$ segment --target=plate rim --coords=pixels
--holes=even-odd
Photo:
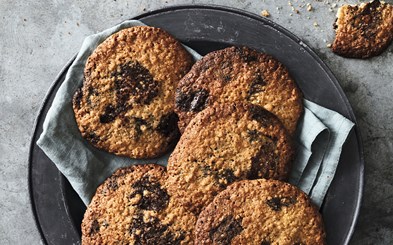
[[[317,54],[310,46],[294,34],[282,26],[276,23],[271,20],[245,10],[227,6],[211,4],[196,4],[192,5],[188,4],[177,4],[171,6],[160,8],[146,12],[124,20],[120,22],[120,23],[126,20],[139,19],[161,13],[166,12],[180,10],[202,9],[204,10],[208,9],[234,13],[240,15],[245,16],[263,23],[266,23],[281,32],[304,48],[321,67],[326,73],[337,91],[347,107],[350,118],[355,123],[354,132],[356,136],[356,140],[359,150],[358,152],[359,156],[359,194],[357,199],[352,221],[343,244],[348,244],[354,232],[357,223],[362,202],[364,187],[364,153],[362,139],[355,115],[352,107],[337,78],[328,66]],[[72,58],[67,61],[50,86],[36,115],[33,126],[33,130],[30,141],[28,160],[28,188],[30,205],[34,218],[36,227],[44,244],[48,244],[39,221],[33,194],[32,177],[32,161],[33,151],[36,144],[35,140],[38,128],[38,123],[42,117],[46,105],[56,87],[60,81],[59,79],[66,73],[76,57],[76,53]]]

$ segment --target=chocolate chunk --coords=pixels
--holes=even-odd
[[[254,62],[258,60],[257,56],[254,54],[252,54],[252,50],[245,47],[237,47],[236,50],[239,54],[242,59],[246,62]]]
[[[90,230],[89,233],[90,235],[94,235],[95,234],[99,231],[100,227],[100,226],[97,220],[95,218],[91,224]]]
[[[73,100],[74,104],[78,110],[79,108],[80,110],[82,98],[83,96],[82,88],[80,88],[82,87],[78,88],[74,95]]]
[[[84,136],[86,139],[87,140],[92,143],[95,144],[97,144],[100,140],[100,138],[93,132],[89,132],[84,135]]]
[[[281,210],[283,206],[288,207],[296,203],[296,199],[295,199],[291,197],[274,197],[266,201],[267,205],[273,210],[275,211],[279,211]]]
[[[160,121],[156,129],[159,132],[165,136],[167,136],[167,137],[172,134],[177,134],[178,132],[177,121],[178,123],[178,117],[176,113],[172,112],[170,113],[165,115],[160,118]]]
[[[233,215],[229,215],[224,218],[217,227],[215,227],[209,231],[209,235],[214,244],[230,244],[233,238],[240,234],[243,229],[242,225],[241,227],[242,218],[234,219]]]
[[[256,141],[258,141],[260,139],[261,135],[261,133],[257,130],[247,130],[247,132],[249,140],[250,143]]]
[[[374,0],[374,1],[367,3],[366,4],[361,12],[355,15],[351,21],[351,23],[352,27],[357,29],[361,31],[361,36],[367,39],[373,39],[375,38],[378,31],[378,26],[379,26],[382,19],[381,12],[376,10],[381,4],[379,0]],[[359,9],[355,9],[356,12]]]
[[[150,128],[150,127],[147,122],[147,121],[141,118],[133,117],[131,118],[134,120],[134,124],[135,134],[136,132],[135,136],[138,140],[140,136],[141,136],[143,132],[141,128],[143,126],[147,127],[145,128]]]
[[[251,105],[250,108],[251,117],[252,119],[257,121],[258,122],[264,127],[266,127],[272,124],[271,119],[273,116],[270,112],[266,110],[259,106],[255,105]]]
[[[115,82],[116,98],[117,96],[118,106],[125,105],[129,99],[132,94],[134,102],[141,104],[148,104],[158,95],[159,89],[159,82],[155,81],[149,70],[143,67],[139,62],[135,61],[125,64],[121,65],[117,72],[115,74],[116,77]]]
[[[229,169],[217,170],[211,168],[210,166],[206,165],[207,166],[203,166],[202,171],[204,176],[212,176],[222,189],[223,188],[224,188],[230,184],[237,180],[237,177],[234,175],[233,170]]]
[[[260,244],[261,245],[269,245],[272,243],[270,241],[266,240],[262,240]]]
[[[158,211],[162,210],[167,207],[169,200],[169,196],[166,190],[161,187],[160,183],[155,181],[153,182],[149,180],[149,176],[145,176],[134,183],[132,186],[135,190],[130,196],[130,198],[134,198],[137,194],[141,195],[141,198],[137,204],[138,208],[145,210],[151,210]]]
[[[275,153],[276,147],[276,142],[266,137],[264,137],[259,139],[261,146],[259,150],[255,156],[251,158],[251,167],[250,171],[248,175],[248,179],[269,178],[273,177],[277,170],[277,165],[279,160],[279,156]]]
[[[100,122],[103,123],[108,123],[113,121],[117,116],[119,114],[117,110],[113,105],[109,104],[110,105],[107,105],[105,109],[104,114],[100,115]]]
[[[227,82],[231,81],[232,77],[231,79],[231,75],[227,74],[225,75],[223,75],[222,78],[224,82],[229,83]]]
[[[209,94],[207,90],[203,89],[200,90],[191,92],[187,94],[182,93],[180,90],[177,91],[176,96],[176,105],[180,110],[185,111],[189,111],[198,112],[202,110],[207,106]]]
[[[130,230],[129,228],[130,234],[135,238],[135,244],[160,244],[164,245],[175,244],[179,244],[185,238],[184,234],[185,233],[181,231],[176,234],[172,232],[168,229],[168,225],[161,224],[159,220],[155,217],[151,217],[147,222],[144,221],[143,214],[139,213],[133,219],[130,225]]]
[[[258,73],[252,82],[248,91],[248,98],[252,96],[253,94],[261,92],[264,90],[264,86],[266,86],[266,81],[265,81],[260,73]]]
[[[107,185],[108,189],[112,190],[116,190],[118,188],[118,184],[116,178],[110,178],[108,183]]]
[[[236,179],[235,174],[234,176],[233,170],[229,169],[225,169],[221,172],[220,172],[216,175],[220,186],[222,188],[224,188],[235,181]],[[226,182],[219,181],[222,179],[226,180],[224,181]]]
[[[94,96],[98,96],[99,94],[97,90],[92,87],[89,87],[88,90],[87,99],[86,99],[88,104],[91,105],[91,97]]]

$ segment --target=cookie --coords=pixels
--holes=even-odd
[[[190,121],[196,114],[208,106],[216,102],[224,104],[236,101],[249,102],[263,107],[274,114],[279,118],[290,133],[293,134],[296,128],[297,122],[303,111],[302,95],[295,82],[290,76],[287,69],[278,61],[270,56],[245,47],[231,47],[224,49],[209,53],[200,60],[196,62],[189,72],[185,75],[179,83],[176,92],[176,101],[175,110],[179,117],[179,128],[182,133]]]
[[[130,167],[119,169],[100,186],[87,209],[82,222],[82,244],[189,244],[192,240],[191,234],[187,232],[188,227],[194,226],[196,219],[195,217],[188,218],[180,205],[170,196],[165,188],[165,182],[167,178],[166,172],[164,167],[154,164],[134,165]]]
[[[169,150],[178,139],[177,116],[174,112],[174,99],[176,87],[178,82],[190,68],[192,64],[192,58],[177,40],[164,31],[158,28],[143,26],[139,26],[122,30],[112,35],[97,47],[88,59],[84,71],[84,77],[83,86],[75,92],[73,103],[73,108],[78,127],[83,137],[96,147],[115,154],[135,158],[150,158],[159,156]]]
[[[217,104],[202,111],[192,120],[169,158],[167,168],[168,176],[167,186],[170,193],[182,202],[184,207],[197,216],[202,208],[213,200],[214,196],[224,189],[230,184],[236,181],[246,179],[271,178],[283,180],[287,178],[294,153],[294,149],[291,138],[279,120],[271,113],[256,105],[239,103]]]
[[[332,51],[340,56],[352,58],[367,58],[379,55],[381,53],[389,46],[393,39],[393,5],[392,5],[376,0],[367,3],[363,3],[359,6],[344,5],[338,9],[336,23],[335,21],[334,28],[336,31],[336,36],[332,46]]]
[[[257,179],[259,180],[245,180],[233,184],[214,198],[213,202],[204,209],[199,216],[195,229],[195,244],[257,244],[268,245],[272,244],[289,245],[298,244],[311,245],[326,244],[325,237],[324,227],[321,215],[318,210],[311,202],[305,193],[296,187],[284,182],[273,180]]]

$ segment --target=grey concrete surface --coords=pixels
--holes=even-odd
[[[351,244],[393,244],[393,95],[393,44],[381,56],[368,60],[354,60],[341,58],[333,54],[327,47],[334,37],[332,25],[337,7],[344,3],[356,1],[324,0],[291,0],[294,10],[288,1],[219,0],[177,1],[105,0],[101,1],[83,0],[67,1],[63,0],[23,1],[14,1],[0,0],[0,164],[0,244],[40,244],[40,237],[35,225],[29,204],[27,178],[28,164],[28,150],[34,121],[47,90],[62,67],[77,51],[84,37],[109,27],[123,20],[147,11],[178,4],[202,3],[223,5],[239,8],[258,14],[264,9],[270,12],[270,19],[285,27],[301,38],[316,51],[332,70],[339,80],[355,111],[365,147],[366,176],[363,204],[357,226]],[[307,12],[305,3],[311,3],[314,10]]]

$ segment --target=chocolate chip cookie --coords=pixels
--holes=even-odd
[[[270,56],[245,47],[230,47],[225,49],[212,52],[208,54],[196,63],[186,75],[180,81],[176,91],[176,101],[175,110],[179,117],[179,128],[182,133],[190,121],[199,112],[208,106],[217,102],[223,104],[238,101],[249,102],[263,107],[274,114],[279,118],[290,133],[293,134],[296,128],[297,122],[303,111],[302,95],[295,82],[289,74],[287,69],[278,61]]]
[[[296,187],[284,182],[273,180],[257,179],[259,180],[246,180],[235,183],[219,194],[214,199],[200,214],[195,229],[195,244],[255,244],[268,245],[272,244],[289,245],[297,244],[312,245],[326,244],[325,237],[324,227],[321,215],[316,208],[310,201],[306,194]]]
[[[191,67],[193,61],[190,55],[177,40],[164,31],[158,28],[143,26],[139,26],[122,30],[112,35],[97,47],[88,59],[85,67],[83,85],[75,94],[73,101],[73,107],[77,124],[83,137],[96,147],[116,154],[136,158],[147,158],[156,157],[168,151],[178,138],[179,134],[177,126],[178,117],[174,112],[174,97],[177,83]]]
[[[374,1],[362,4],[358,6],[345,5],[339,8],[336,21],[334,27],[336,30],[336,36],[332,46],[332,51],[344,57],[357,58],[368,58],[381,54],[389,45],[393,39],[393,5],[375,0]]]
[[[271,113],[256,105],[239,103],[231,103],[229,104],[217,104],[200,112],[189,124],[169,159],[167,168],[168,174],[167,184],[169,193],[176,197],[191,212],[198,215],[202,208],[213,200],[214,196],[235,181],[246,179],[271,178],[285,180],[288,174],[294,153],[294,148],[289,135],[279,120]]]
[[[194,226],[196,219],[195,217],[188,218],[180,205],[168,193],[165,187],[165,182],[167,178],[166,172],[164,167],[154,164],[134,165],[130,167],[119,169],[100,186],[87,209],[82,222],[82,244],[189,244],[192,240],[191,234],[187,232],[188,227]]]

